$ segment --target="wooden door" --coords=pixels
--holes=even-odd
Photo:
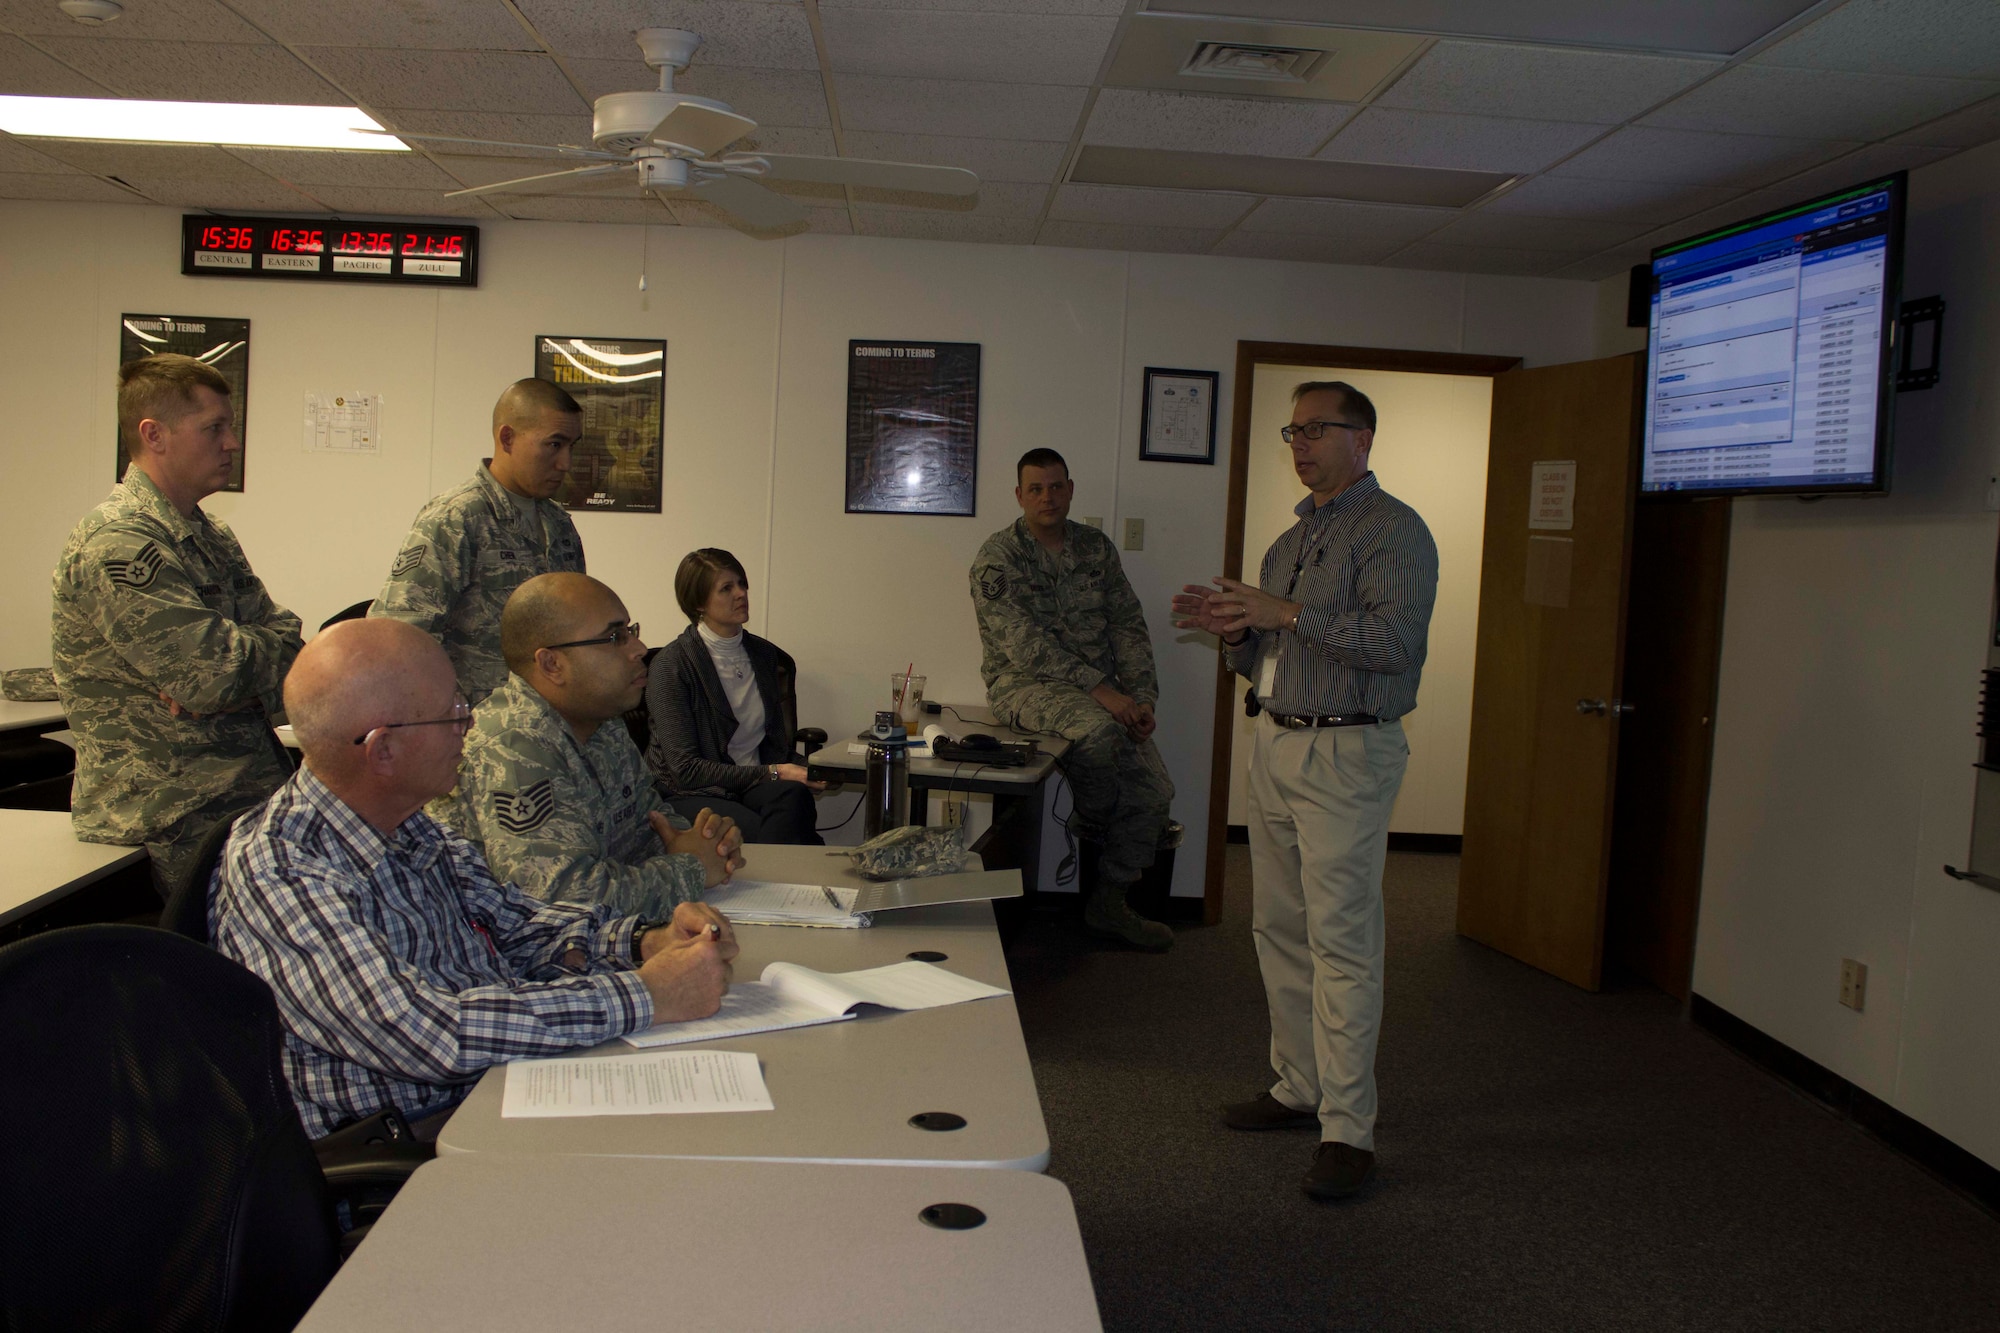
[[[1458,918],[1459,932],[1589,990],[1600,986],[1620,711],[1624,626],[1643,363],[1639,354],[1589,362],[1511,371],[1495,378]],[[1531,499],[1543,463],[1572,462],[1571,527],[1530,529]]]

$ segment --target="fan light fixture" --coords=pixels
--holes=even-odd
[[[278,147],[359,151],[409,151],[408,145],[385,133],[379,123],[355,107],[155,101],[0,95],[0,130],[19,137],[246,147]]]

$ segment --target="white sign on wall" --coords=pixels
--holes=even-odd
[[[1576,465],[1574,461],[1537,461],[1531,467],[1532,482],[1528,525],[1531,530],[1569,530],[1573,528],[1573,513]]]
[[[382,394],[349,393],[308,393],[305,397],[303,428],[303,447],[306,452],[350,454],[380,454],[381,448]]]

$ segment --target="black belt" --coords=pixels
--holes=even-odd
[[[1286,715],[1273,712],[1268,714],[1275,725],[1292,730],[1341,727],[1376,724],[1381,720],[1374,715],[1365,713],[1314,716],[1306,715]]]

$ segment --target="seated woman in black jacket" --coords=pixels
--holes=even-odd
[[[742,629],[749,616],[748,581],[742,564],[726,550],[704,547],[685,556],[675,577],[676,599],[693,624],[652,658],[646,695],[651,733],[646,757],[662,793],[675,810],[691,818],[704,807],[734,818],[747,843],[820,844],[813,793],[826,785],[807,781],[806,767],[792,762],[796,729],[795,661],[775,644]]]

